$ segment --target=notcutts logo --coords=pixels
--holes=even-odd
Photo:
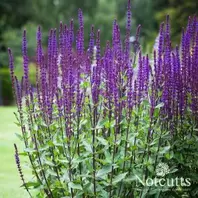
[[[188,187],[191,185],[191,181],[190,178],[186,178],[180,177],[170,178],[166,176],[172,173],[177,171],[177,169],[174,169],[174,172],[173,170],[169,168],[168,164],[164,163],[159,163],[156,167],[156,172],[155,170],[156,176],[153,178],[140,178],[140,177],[136,175],[137,181],[138,182],[142,184],[143,186],[147,186],[149,187],[153,186],[167,187],[175,187],[173,186],[180,187]]]
[[[170,170],[168,165],[165,163],[159,163],[156,168],[156,176],[161,177],[163,177],[167,175],[168,173],[169,175]]]

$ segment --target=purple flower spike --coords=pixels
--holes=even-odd
[[[84,23],[83,14],[81,9],[79,9],[78,12],[79,27],[79,31],[78,40],[80,48],[80,54],[83,54],[84,48]]]
[[[130,0],[128,0],[127,11],[127,18],[126,29],[129,34],[130,34],[131,26],[131,4]]]
[[[143,85],[144,85],[143,76],[143,64],[142,55],[140,51],[139,54],[139,63],[138,67],[139,65],[138,69],[137,84],[138,87],[137,92],[138,92],[137,95],[138,100],[137,101],[137,102],[139,106],[142,97]]]
[[[100,31],[99,29],[97,33],[96,44],[96,65],[93,69],[93,73],[92,86],[93,86],[92,91],[92,95],[94,104],[96,105],[98,102],[99,97],[99,93],[100,89],[99,89],[101,78],[101,71],[102,67],[101,69],[100,55],[101,57],[100,52]]]
[[[26,34],[26,30],[24,30],[23,33],[22,46],[22,52],[23,56],[27,56],[27,41]]]
[[[80,27],[84,27],[84,23],[83,14],[81,9],[78,10],[78,15],[79,25]]]
[[[72,51],[72,44],[74,40],[74,23],[72,18],[70,22],[69,35],[69,51]]]
[[[117,22],[115,19],[113,23],[112,37],[112,45],[115,52],[116,47],[116,43],[117,33]]]
[[[41,65],[42,63],[42,52],[43,54],[42,49],[42,38],[41,27],[39,26],[38,28],[36,37],[37,41],[36,57],[37,66],[36,67],[36,81],[39,82],[39,78],[38,69]],[[49,50],[49,47],[48,48]]]
[[[157,79],[158,77],[157,81],[160,82],[159,85],[160,86],[161,86],[162,80],[162,55],[164,51],[164,24],[163,22],[160,26],[159,39],[158,47],[157,56]]]
[[[12,88],[14,96],[15,96],[15,79],[14,75],[15,77],[14,72],[14,62],[12,52],[10,48],[8,48],[9,60],[9,65],[10,73],[12,84]]]
[[[25,29],[23,33],[22,46],[23,62],[24,75],[25,81],[25,86],[26,92],[25,90],[26,95],[28,94],[29,90],[29,71],[28,62],[27,47],[27,40],[26,35],[26,31]]]
[[[128,104],[129,116],[130,117],[133,105],[133,71],[131,67],[130,66],[127,72],[127,89],[128,87],[127,100]]]
[[[16,97],[17,95],[16,100],[19,111],[23,110],[22,109],[22,86],[21,88],[18,80],[16,76],[15,77],[16,91]]]
[[[101,54],[100,49],[100,30],[97,31],[96,46],[96,62],[97,68],[100,67],[100,61],[101,56],[100,52]]]
[[[141,27],[141,25],[138,25],[136,32],[136,36],[135,37],[137,42],[139,42],[140,33]]]
[[[59,54],[61,54],[62,55],[64,51],[63,47],[64,45],[63,35],[64,33],[63,34],[64,29],[63,28],[63,24],[61,20],[59,27]]]
[[[24,177],[22,170],[19,156],[18,149],[16,145],[17,144],[14,144],[15,152],[15,160],[19,174],[21,179],[23,183],[23,186],[24,184],[26,188]]]
[[[90,37],[89,43],[88,54],[89,56],[91,60],[93,56],[94,46],[94,27],[92,24],[91,28]]]
[[[150,71],[149,73],[150,69],[149,64],[149,59],[148,54],[147,54],[144,65],[144,73],[145,77],[144,88],[144,93],[146,97],[147,97],[149,85],[149,77]]]

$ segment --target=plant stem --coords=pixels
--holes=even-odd
[[[132,150],[132,153],[130,161],[129,176],[131,174],[132,166],[133,162],[135,165],[135,159],[136,161],[135,156],[136,158],[135,151],[136,150]],[[139,111],[140,109],[138,104],[138,115],[135,116],[135,125],[136,129],[135,127],[135,133],[139,132],[138,131],[139,125]],[[136,144],[136,139],[137,139],[135,135],[134,140],[134,147]],[[131,195],[133,198],[133,191],[132,189]],[[125,196],[126,192],[126,190],[124,194]]]
[[[94,197],[96,197],[96,169],[95,154],[95,144],[96,128],[95,130],[96,126],[96,121],[97,111],[96,106],[94,106],[93,115],[93,125],[94,127],[92,131],[92,137],[93,153],[93,160],[92,164],[93,166],[93,177],[94,193]]]
[[[80,151],[79,138],[80,132],[79,128],[80,122],[80,114],[78,111],[77,120],[77,140],[75,141],[79,142],[77,144],[77,153],[80,158]],[[82,173],[82,164],[80,161],[79,166],[79,170],[81,176]],[[83,184],[82,177],[80,178],[82,187],[83,189]],[[84,197],[82,198],[85,198],[84,192],[82,196]]]
[[[128,140],[129,132],[130,120],[129,120],[127,125],[127,129],[125,143],[124,159],[124,163],[123,166],[122,171],[124,174],[126,162],[125,159],[127,155],[127,150]],[[119,198],[120,196],[121,190],[123,182],[124,181],[121,181],[119,190],[118,195]]]
[[[115,158],[116,150],[117,135],[118,127],[118,123],[116,123],[115,131],[114,138],[115,136],[114,141],[113,151],[112,162],[112,167],[110,177],[110,185],[109,194],[109,198],[113,197],[112,196],[112,187],[113,175],[114,169],[113,171],[113,166]]]
[[[63,186],[60,179],[59,173],[57,168],[57,164],[55,160],[54,151],[54,146],[51,148],[49,148],[52,158],[52,160],[54,164],[55,165],[54,170],[55,171],[59,182],[61,183],[63,189]],[[47,128],[49,135],[50,133],[51,141],[53,141],[50,131],[49,124]],[[65,194],[63,190],[62,188],[61,192],[62,190],[63,197]]]
[[[132,163],[134,162],[135,164],[135,151],[132,150],[132,154],[130,162],[130,166],[129,173],[130,175],[132,168]],[[136,125],[135,133],[139,132],[138,131],[139,125],[139,115],[135,117],[135,127]],[[134,147],[136,144],[136,137],[135,135],[134,142]],[[138,115],[139,113],[139,107],[138,109]]]
[[[28,142],[25,136],[25,127],[23,123],[23,118],[22,111],[18,109],[20,117],[20,124],[23,137],[25,146],[25,148],[28,148]],[[28,156],[34,172],[36,177],[39,182],[39,183],[43,184],[43,183],[38,174],[36,170],[36,168],[33,162],[32,156],[31,156],[29,152],[28,151]],[[48,197],[48,194],[49,196],[48,192],[47,188],[46,190],[45,188],[44,191]],[[30,109],[30,107],[28,104],[28,110],[31,115]],[[31,118],[30,120],[31,120],[32,127],[33,126],[33,122]],[[34,134],[34,139],[36,142],[36,137]],[[27,98],[26,99],[27,101]]]
[[[39,166],[40,164],[42,174],[45,181],[48,189],[49,191],[48,197],[49,196],[51,198],[53,198],[54,197],[50,188],[49,184],[45,175],[44,168],[41,162],[40,154],[39,153],[38,146],[35,134],[34,135],[34,139],[35,145],[37,152],[37,157],[39,162]]]
[[[70,155],[69,158],[69,175],[70,183],[72,180],[72,171],[71,164],[72,166],[71,161],[71,150],[70,143],[70,139],[69,137],[68,147],[68,151]],[[71,194],[72,198],[74,198],[74,193],[72,187],[71,189]]]
[[[152,114],[151,119],[148,131],[147,137],[147,160],[149,160],[150,152],[149,153],[150,149],[150,144],[149,146],[150,140],[150,135],[152,134],[150,134],[153,121],[153,116]],[[148,173],[148,169],[146,166],[145,171],[145,179],[147,179]],[[147,192],[148,194],[150,190],[150,185],[149,188]],[[143,190],[141,193],[141,197],[142,195]],[[144,152],[144,156],[145,154],[146,152]]]

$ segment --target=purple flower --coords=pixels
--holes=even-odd
[[[14,144],[15,152],[15,160],[19,174],[21,179],[23,183],[24,186],[25,184],[24,175],[23,174],[21,166],[20,161],[18,150],[17,146],[15,145],[17,144]]]
[[[163,22],[160,26],[159,39],[157,54],[158,58],[157,59],[157,68],[156,72],[157,71],[156,75],[157,79],[156,80],[159,87],[161,85],[162,75],[162,55],[164,51],[164,24]]]
[[[128,0],[127,11],[127,18],[126,29],[128,33],[126,34],[130,34],[131,26],[131,4],[130,0]]]
[[[8,48],[9,60],[9,65],[10,73],[12,84],[13,95],[16,97],[15,94],[15,81],[14,66],[14,62],[12,52],[10,48]]]
[[[94,27],[92,24],[91,28],[90,37],[89,43],[88,54],[89,56],[91,60],[93,56],[94,46]]]
[[[22,43],[22,47],[23,63],[24,74],[25,82],[25,91],[26,95],[28,94],[29,90],[29,71],[28,62],[27,47],[27,41],[26,34],[26,30],[24,30],[23,35]]]
[[[150,102],[150,116],[153,117],[156,103],[163,102],[164,104],[159,116],[171,122],[171,128],[176,120],[182,119],[189,108],[197,115],[198,107],[198,76],[198,25],[196,17],[189,18],[187,29],[183,31],[181,45],[173,49],[171,43],[169,15],[166,19],[166,24],[162,23],[160,27],[157,45],[154,50],[153,55],[153,60],[141,50],[139,39],[141,26],[137,26],[133,51],[134,57],[131,57],[130,39],[131,25],[131,5],[129,0],[127,8],[126,32],[123,43],[121,37],[121,29],[115,19],[113,23],[112,34],[112,42],[107,41],[105,48],[101,47],[100,30],[95,34],[93,25],[91,26],[89,42],[87,49],[85,49],[84,34],[84,21],[82,12],[79,8],[78,13],[79,29],[74,33],[74,23],[72,19],[68,26],[60,22],[59,32],[54,29],[50,30],[48,40],[48,44],[46,52],[42,46],[42,37],[41,28],[38,26],[37,35],[37,47],[36,51],[37,73],[36,91],[34,94],[29,79],[27,45],[26,31],[24,29],[22,47],[24,77],[21,83],[17,78],[15,80],[13,57],[10,49],[8,49],[10,73],[17,103],[19,110],[23,109],[22,98],[25,92],[26,98],[26,104],[28,111],[36,109],[41,111],[42,118],[48,126],[57,120],[56,111],[60,117],[58,120],[64,123],[63,130],[65,130],[65,135],[70,138],[76,134],[76,123],[84,116],[86,120],[87,111],[92,113],[94,109],[94,125],[97,123],[99,116],[108,117],[111,121],[116,120],[116,133],[120,131],[120,124],[125,117],[130,118],[134,107],[140,107],[146,103],[141,102],[147,98]],[[31,130],[31,124],[29,121],[29,127]],[[135,69],[132,68],[137,65]]]

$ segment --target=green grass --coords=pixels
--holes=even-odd
[[[17,137],[16,137],[15,133],[20,133],[20,129],[13,123],[16,121],[13,112],[16,112],[16,107],[0,107],[0,198],[27,198],[29,197],[25,190],[24,189],[20,187],[22,183],[21,182],[17,169],[15,162],[14,155],[14,149],[13,144],[15,143],[19,146],[20,150],[22,149],[23,145]],[[27,169],[25,172],[27,173]]]

